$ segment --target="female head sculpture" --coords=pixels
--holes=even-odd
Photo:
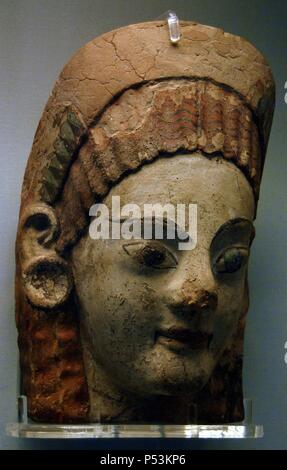
[[[178,45],[169,44],[165,22],[151,22],[126,27],[103,35],[83,47],[64,68],[49,99],[38,127],[24,178],[16,248],[16,314],[19,337],[22,393],[27,394],[29,415],[35,420],[47,422],[111,422],[212,423],[241,421],[243,416],[241,375],[244,325],[248,304],[247,264],[263,166],[273,113],[274,87],[271,71],[261,54],[246,41],[218,29],[187,22],[181,22],[182,38]],[[121,239],[93,240],[89,232],[89,210],[94,203],[103,202],[111,209],[113,196],[120,196],[122,203],[135,203],[141,208],[146,204],[197,204],[197,243],[193,250],[179,251],[175,242],[144,240],[129,242]]]

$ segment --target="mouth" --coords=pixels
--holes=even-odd
[[[156,334],[156,341],[161,344],[175,350],[208,350],[213,335],[208,333],[199,331],[195,332],[188,329],[172,327],[167,329],[158,331]]]

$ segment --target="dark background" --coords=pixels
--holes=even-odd
[[[1,368],[0,383],[1,449],[73,449],[95,448],[112,449],[118,448],[159,449],[233,449],[238,448],[287,449],[287,365],[284,361],[284,345],[287,340],[287,293],[286,289],[287,243],[287,189],[286,139],[287,107],[284,101],[284,85],[287,80],[286,54],[287,38],[287,2],[274,0],[82,0],[0,0],[0,169],[0,219],[1,223],[0,252],[0,362]],[[99,34],[126,24],[156,19],[169,9],[175,10],[180,19],[190,20],[222,28],[228,32],[243,36],[250,41],[265,55],[273,70],[277,87],[277,99],[275,115],[262,183],[256,223],[257,236],[253,244],[249,275],[251,292],[251,300],[245,341],[244,389],[246,397],[252,398],[254,405],[254,422],[264,425],[265,438],[257,440],[100,440],[57,441],[13,439],[5,436],[5,424],[16,420],[17,364],[16,330],[14,324],[14,245],[22,180],[25,166],[39,119],[55,80],[64,65],[78,48]]]

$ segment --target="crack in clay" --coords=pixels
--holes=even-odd
[[[111,36],[113,37],[109,40],[108,40],[105,38],[103,38],[104,41],[109,44],[113,46],[115,54],[117,58],[120,62],[124,62],[128,64],[131,70],[133,70],[139,79],[143,80],[144,78],[144,76],[140,75],[131,62],[126,58],[122,58],[119,53],[115,40],[116,33],[115,33]]]
[[[241,199],[243,199],[242,196],[239,183],[238,179],[238,175],[236,175],[236,179],[238,191],[240,198]]]

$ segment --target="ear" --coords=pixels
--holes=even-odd
[[[59,234],[59,227],[56,215],[52,207],[45,204],[40,203],[38,204],[30,205],[23,213],[20,220],[17,245],[18,257],[21,267],[22,286],[29,301],[35,306],[41,308],[52,309],[57,307],[64,303],[69,297],[73,286],[73,278],[69,267],[66,261],[58,255],[55,249],[55,243]]]

